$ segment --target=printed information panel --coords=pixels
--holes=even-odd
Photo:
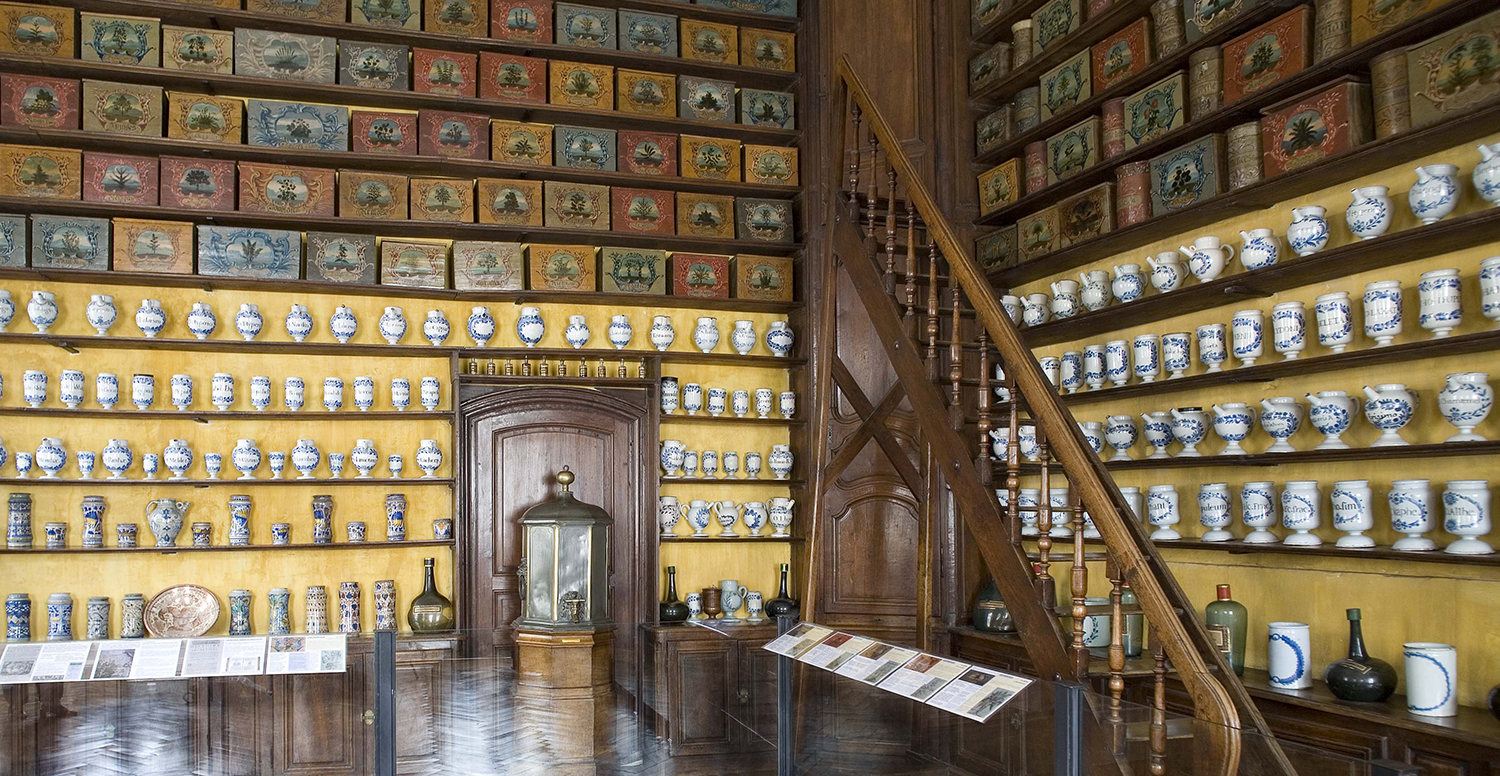
[[[27,643],[6,644],[0,659],[0,684],[11,684],[89,680],[130,680],[345,672],[347,663],[347,636],[343,634],[235,637],[183,639],[145,639]]]

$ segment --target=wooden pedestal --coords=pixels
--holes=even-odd
[[[596,772],[595,758],[606,752],[613,738],[614,696],[612,687],[613,631],[542,632],[518,629],[516,635],[518,678],[516,696],[518,762],[545,767],[549,776],[590,776]]]

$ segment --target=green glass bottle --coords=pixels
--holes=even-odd
[[[1215,640],[1221,651],[1237,675],[1243,675],[1246,644],[1248,613],[1244,605],[1231,599],[1230,585],[1222,584],[1216,587],[1218,600],[1212,602],[1206,607],[1205,619],[1211,639]]]
[[[675,566],[667,567],[668,575],[668,588],[665,601],[660,603],[659,620],[666,623],[686,621],[690,613],[687,605],[679,600],[677,591]]]
[[[425,558],[424,562],[425,570],[425,582],[423,592],[411,602],[408,617],[408,622],[413,632],[430,632],[451,630],[454,622],[454,611],[452,601],[437,591],[434,574],[435,562],[434,558]]]
[[[800,608],[798,600],[791,598],[789,594],[789,564],[780,564],[780,583],[778,595],[772,600],[765,602],[764,610],[767,615],[773,618],[785,615],[798,615]]]

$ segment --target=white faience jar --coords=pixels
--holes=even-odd
[[[1153,485],[1149,487],[1146,499],[1147,505],[1148,523],[1157,529],[1150,534],[1150,539],[1154,541],[1169,541],[1181,539],[1181,534],[1172,527],[1180,522],[1179,505],[1179,496],[1173,485]]]
[[[1367,420],[1383,434],[1368,446],[1372,447],[1401,446],[1409,444],[1397,433],[1412,419],[1416,402],[1415,395],[1408,390],[1404,384],[1391,383],[1362,388],[1365,395],[1364,413]]]
[[[1219,238],[1214,236],[1204,236],[1196,239],[1191,247],[1183,246],[1179,247],[1179,252],[1186,257],[1189,271],[1201,282],[1208,282],[1218,277],[1233,258],[1235,249],[1230,245],[1222,244]]]
[[[1435,512],[1430,481],[1426,479],[1402,479],[1393,481],[1387,499],[1392,529],[1405,536],[1392,544],[1392,549],[1402,551],[1429,551],[1437,548],[1436,542],[1422,535],[1434,529]]]
[[[370,477],[370,473],[379,464],[380,458],[372,440],[366,439],[357,439],[355,447],[350,451],[349,462],[358,470],[357,479],[365,479]]]
[[[166,316],[159,300],[143,299],[140,307],[135,313],[134,319],[138,328],[145,337],[154,338],[163,330],[166,324]]]
[[[43,437],[35,452],[34,459],[36,466],[44,472],[43,479],[57,479],[58,472],[66,466],[69,457],[60,438]]]
[[[1223,404],[1214,404],[1211,408],[1214,414],[1213,428],[1216,434],[1226,442],[1226,447],[1220,451],[1219,455],[1244,455],[1248,453],[1240,444],[1248,435],[1254,424],[1254,411],[1244,402],[1227,402]]]
[[[1431,642],[1410,642],[1403,644],[1404,671],[1406,679],[1407,709],[1410,714],[1429,717],[1455,717],[1458,713],[1457,695],[1459,686],[1457,650],[1453,645]]]
[[[754,501],[742,503],[743,513],[742,522],[746,526],[749,536],[759,537],[768,520],[768,511],[764,502]]]
[[[1315,322],[1319,344],[1330,349],[1335,353],[1342,353],[1353,340],[1352,319],[1352,309],[1347,292],[1340,291],[1320,295],[1315,299],[1314,308]]]
[[[1326,212],[1322,206],[1306,206],[1293,209],[1293,219],[1287,230],[1287,238],[1293,250],[1300,256],[1309,256],[1323,249],[1327,244],[1329,237],[1329,227],[1325,216]]]
[[[1153,287],[1164,293],[1176,290],[1181,287],[1186,275],[1176,252],[1161,252],[1154,257],[1147,257],[1146,262],[1151,268],[1150,281]]]
[[[1123,386],[1129,381],[1130,373],[1130,363],[1128,346],[1126,340],[1113,340],[1106,343],[1105,348],[1105,373],[1110,382],[1116,386]]]
[[[1449,164],[1438,164],[1415,168],[1417,182],[1409,189],[1408,198],[1412,213],[1426,225],[1435,223],[1453,212],[1456,208],[1459,196],[1459,186],[1457,178],[1457,166]]]
[[[410,383],[409,378],[393,378],[390,383],[390,404],[398,412],[405,411],[411,404]]]
[[[720,335],[717,319],[712,317],[698,317],[693,336],[694,344],[702,353],[711,353],[720,341]]]
[[[423,334],[432,346],[441,346],[451,333],[451,326],[442,310],[434,309],[428,312],[423,324]]]
[[[660,528],[660,536],[666,537],[675,535],[675,527],[682,517],[682,506],[676,497],[670,496],[660,496],[657,516],[658,524]]]
[[[538,307],[523,307],[516,324],[517,335],[521,342],[528,348],[533,348],[541,341],[545,333],[545,324],[542,318]],[[478,330],[481,335],[484,331],[482,316]],[[486,317],[489,311],[486,307],[483,312]],[[471,314],[471,322],[475,320]],[[470,336],[475,336],[473,331]]]
[[[1321,518],[1321,497],[1318,482],[1306,480],[1293,480],[1285,483],[1281,495],[1282,526],[1294,532],[1283,539],[1283,544],[1294,546],[1317,546],[1323,544],[1322,539],[1311,532],[1320,526]]]
[[[1055,538],[1065,538],[1073,536],[1075,530],[1071,527],[1072,515],[1067,510],[1069,503],[1069,489],[1065,487],[1048,488],[1048,498],[1049,514],[1051,525],[1048,535]]]
[[[394,345],[398,344],[407,331],[407,322],[402,308],[398,306],[386,306],[378,323],[379,332],[388,344]]]
[[[1313,449],[1321,450],[1334,449],[1348,449],[1349,445],[1341,440],[1340,436],[1350,428],[1359,408],[1359,402],[1342,391],[1319,391],[1305,396],[1309,403],[1309,420],[1314,428],[1326,438]]]
[[[35,327],[38,333],[47,333],[50,327],[56,320],[58,316],[58,309],[53,292],[41,291],[33,291],[31,298],[27,305],[28,318]]]
[[[1157,459],[1169,457],[1167,450],[1173,439],[1172,427],[1173,423],[1171,414],[1166,411],[1155,411],[1141,416],[1143,420],[1142,433],[1147,443],[1156,449],[1146,458]]]
[[[1045,293],[1034,293],[1021,298],[1023,308],[1022,321],[1025,326],[1030,327],[1041,325],[1050,320],[1050,300]]]
[[[1082,434],[1092,450],[1097,454],[1101,453],[1104,445],[1103,432],[1103,424],[1097,421],[1080,421],[1078,424]]]
[[[235,469],[241,473],[240,480],[252,480],[257,478],[254,473],[261,463],[261,454],[252,439],[238,439],[231,453],[231,463]]]
[[[1444,388],[1439,391],[1437,398],[1439,411],[1447,421],[1458,429],[1459,433],[1449,437],[1446,442],[1484,441],[1485,437],[1474,433],[1473,429],[1485,420],[1493,404],[1494,393],[1487,381],[1487,374],[1482,372],[1448,374]]]
[[[692,536],[696,538],[705,538],[709,535],[705,532],[712,520],[712,513],[708,502],[701,499],[692,499],[689,504],[686,511],[686,518],[693,531]]]
[[[1287,441],[1299,429],[1302,416],[1302,408],[1293,397],[1275,397],[1262,400],[1261,404],[1262,410],[1260,420],[1262,428],[1276,441],[1264,452],[1271,453],[1294,452],[1295,448]]]
[[[1139,488],[1132,486],[1119,487],[1122,496],[1126,502],[1129,510],[1127,517],[1133,516],[1137,519],[1141,519],[1144,514],[1144,500]]]
[[[775,357],[785,357],[792,351],[794,344],[794,335],[787,321],[774,321],[765,335],[765,343]]]
[[[783,391],[778,394],[777,399],[777,410],[783,419],[790,419],[795,415],[796,407],[796,393],[792,391]]]
[[[1070,394],[1079,392],[1083,384],[1082,375],[1082,353],[1075,350],[1065,352],[1060,359],[1060,386]]]
[[[1143,295],[1146,281],[1138,264],[1130,263],[1113,266],[1113,279],[1110,283],[1110,291],[1114,298],[1122,303],[1126,303],[1137,300]]]
[[[9,324],[13,320],[16,310],[10,291],[6,289],[0,289],[0,332],[5,332]]]
[[[1458,270],[1449,268],[1424,272],[1418,281],[1419,303],[1418,324],[1433,333],[1434,338],[1446,337],[1462,323],[1462,288]]]
[[[305,383],[300,377],[288,376],[283,382],[283,403],[286,409],[291,412],[299,411],[305,405]]]
[[[774,529],[772,537],[784,537],[789,535],[788,530],[793,518],[792,511],[796,500],[783,497],[771,498],[769,514],[769,520]]]
[[[496,332],[496,324],[488,306],[473,306],[466,322],[466,331],[477,347],[486,347]],[[528,347],[532,347],[535,341],[526,342],[527,333],[522,333],[523,325],[529,326],[535,324],[535,339],[539,341],[541,328],[540,318],[535,316],[539,309],[533,307],[523,308],[521,319],[517,325],[518,334]],[[536,318],[535,322],[527,320],[528,311]]]
[[[1203,454],[1195,448],[1205,437],[1207,430],[1207,414],[1198,407],[1183,407],[1170,410],[1172,435],[1183,447],[1176,457],[1197,457]]]
[[[1242,239],[1240,251],[1240,260],[1243,267],[1247,270],[1253,271],[1274,265],[1279,261],[1280,241],[1270,228],[1257,228],[1239,233]]]
[[[1104,270],[1092,270],[1079,273],[1080,284],[1079,295],[1079,300],[1085,309],[1091,311],[1102,309],[1108,305],[1110,298],[1110,280],[1109,273]]]
[[[82,402],[84,398],[84,374],[78,370],[63,370],[60,375],[58,383],[59,391],[59,398],[69,409],[76,409]]]
[[[1178,332],[1161,335],[1162,357],[1163,367],[1169,372],[1168,379],[1174,379],[1183,377],[1186,370],[1191,366],[1191,341],[1188,334],[1184,332]]]
[[[1500,205],[1500,143],[1486,146],[1482,144],[1477,147],[1481,160],[1474,169],[1472,175],[1472,181],[1477,192],[1483,200],[1493,205]]]
[[[1134,417],[1127,414],[1118,414],[1107,417],[1104,432],[1104,440],[1115,452],[1109,460],[1132,460],[1129,450],[1136,443],[1139,434]]]
[[[653,317],[653,322],[650,331],[650,340],[653,346],[660,352],[666,351],[671,345],[675,338],[671,317],[659,315]]]
[[[373,407],[375,399],[374,394],[375,385],[373,378],[366,376],[356,376],[352,382],[354,405],[362,412],[367,411]]]
[[[1482,315],[1500,325],[1500,255],[1484,259],[1480,264],[1479,279]],[[2,332],[4,326],[0,326]]]
[[[117,310],[115,306],[113,296],[102,294],[92,294],[85,310],[87,322],[96,329],[97,334],[101,336],[106,335],[117,319]]]
[[[1050,287],[1053,295],[1049,307],[1054,319],[1063,319],[1071,317],[1078,313],[1081,303],[1078,295],[1079,287],[1078,282],[1070,279],[1062,279],[1051,283]]]
[[[1102,388],[1105,382],[1105,350],[1103,345],[1092,344],[1085,347],[1083,353],[1083,372],[1085,384],[1091,389],[1096,390]],[[1000,401],[1009,401],[1009,389],[1005,387],[1003,364],[995,364],[996,377],[994,381],[996,398]]]
[[[747,320],[739,320],[735,323],[730,342],[735,351],[741,355],[748,355],[754,348],[758,340],[758,336],[753,327],[753,321]]]
[[[329,376],[323,380],[323,397],[322,402],[326,411],[333,412],[342,409],[344,385],[342,378]],[[252,404],[254,404],[255,380],[252,378]]]
[[[95,402],[105,409],[111,409],[118,403],[119,391],[118,377],[113,373],[100,373],[96,375],[95,386]]]
[[[1362,296],[1364,330],[1367,337],[1375,340],[1375,347],[1382,347],[1392,344],[1396,336],[1402,333],[1402,289],[1399,281],[1389,280],[1368,283]],[[1497,305],[1497,314],[1500,314],[1500,305]],[[1497,301],[1500,301],[1500,293],[1497,293]]]
[[[788,445],[773,445],[768,458],[768,464],[775,478],[779,480],[784,480],[788,479],[793,467],[794,459]]]
[[[1264,314],[1258,309],[1236,311],[1231,320],[1231,343],[1234,356],[1244,366],[1253,365],[1264,353],[1264,340],[1263,336],[1264,322]]]
[[[1270,622],[1268,626],[1268,673],[1271,686],[1278,689],[1307,689],[1312,687],[1310,629],[1307,624],[1294,622]]]
[[[330,331],[340,344],[346,343],[356,335],[358,328],[358,320],[351,308],[344,305],[339,305],[329,320]]]
[[[588,343],[591,333],[584,315],[571,315],[567,318],[569,322],[564,331],[564,339],[575,349],[581,349]]]
[[[284,327],[287,334],[294,342],[302,342],[313,332],[314,322],[305,304],[293,303],[284,319]]]
[[[1460,538],[1445,547],[1445,552],[1451,554],[1490,554],[1495,551],[1480,538],[1491,532],[1491,497],[1488,480],[1456,480],[1447,482],[1442,498],[1444,510],[1444,531]]]
[[[1160,374],[1161,367],[1159,337],[1154,334],[1144,334],[1135,336],[1132,347],[1134,374],[1144,383],[1154,382],[1155,378]]]
[[[665,477],[677,477],[684,463],[685,451],[683,443],[677,440],[662,440],[659,460]]]
[[[1369,186],[1352,189],[1352,200],[1345,213],[1346,223],[1351,233],[1362,240],[1374,239],[1387,231],[1391,223],[1392,209],[1386,186]]]
[[[154,376],[147,374],[134,374],[131,381],[131,403],[139,410],[143,411],[151,407],[154,402],[154,391],[155,385]]]
[[[1059,385],[1060,371],[1060,359],[1056,357],[1041,357],[1038,360],[1039,367],[1050,384],[1055,387]]]
[[[427,411],[435,411],[441,403],[441,382],[437,377],[427,376],[420,379],[419,388],[419,398],[422,405]]]
[[[1274,305],[1271,313],[1274,349],[1287,360],[1295,359],[1306,347],[1306,324],[1304,303],[1297,301],[1290,301]]]
[[[444,458],[434,439],[422,439],[415,457],[415,461],[419,469],[423,471],[423,478],[432,478],[440,467]]]
[[[294,469],[299,472],[298,479],[314,479],[313,473],[321,462],[321,453],[315,442],[310,439],[298,439],[290,454],[291,462]]]
[[[242,303],[239,310],[235,316],[236,331],[247,341],[254,340],[262,330],[263,324],[263,319],[256,304],[248,303]]]
[[[992,455],[995,460],[1004,461],[1008,460],[1009,452],[1009,428],[993,428],[988,431],[991,441],[991,449]]]
[[[1241,523],[1253,530],[1241,540],[1247,543],[1276,543],[1279,538],[1267,529],[1278,524],[1279,520],[1278,511],[1279,500],[1273,483],[1268,481],[1245,482],[1241,487]]]
[[[610,343],[618,350],[623,350],[629,345],[633,337],[633,328],[629,321],[629,315],[617,314],[612,316],[607,332]]]
[[[690,382],[681,385],[681,403],[682,407],[688,415],[694,415],[703,408],[704,394],[703,388],[700,383]]]
[[[1234,540],[1233,534],[1226,529],[1232,524],[1233,517],[1230,491],[1227,483],[1207,483],[1200,486],[1198,497],[1198,503],[1200,518],[1200,525],[1208,529],[1199,539],[1205,542],[1218,542]]]
[[[109,439],[101,454],[101,462],[110,475],[109,479],[124,479],[124,473],[129,470],[133,462],[133,453],[126,440],[122,439]]]
[[[180,411],[185,411],[192,405],[194,393],[194,383],[191,375],[181,374],[175,374],[170,380],[169,386],[171,403]]]
[[[1330,498],[1332,524],[1335,529],[1346,534],[1336,541],[1336,546],[1343,548],[1372,548],[1376,546],[1375,540],[1363,534],[1375,528],[1372,501],[1373,495],[1368,480],[1335,481]]]
[[[1208,324],[1197,327],[1195,331],[1199,360],[1206,368],[1206,373],[1213,373],[1222,371],[1222,365],[1226,362],[1228,357],[1224,324]]]
[[[162,461],[168,470],[172,472],[171,480],[183,480],[186,472],[193,465],[194,455],[187,441],[182,439],[172,439],[164,450],[162,456]]]
[[[199,340],[204,340],[211,336],[217,327],[217,319],[210,305],[204,302],[194,302],[186,320],[187,329]]]
[[[1019,326],[1022,322],[1022,314],[1023,304],[1020,298],[1016,296],[1007,294],[1001,296],[1001,303],[1003,308],[1013,324]]]
[[[1020,488],[1018,495],[1017,504],[1018,514],[1023,524],[1021,535],[1026,536],[1039,536],[1038,521],[1039,517],[1036,509],[1040,503],[1040,490],[1035,488]]]

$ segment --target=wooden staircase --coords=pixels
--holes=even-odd
[[[846,58],[838,63],[834,106],[844,123],[844,147],[827,173],[837,200],[828,240],[830,264],[847,273],[899,380],[883,398],[867,399],[848,370],[835,363],[831,375],[884,448],[893,446],[879,431],[880,420],[904,401],[916,417],[931,469],[941,471],[955,508],[998,586],[1038,673],[1045,679],[1079,681],[1090,675],[1083,621],[1088,614],[1111,614],[1106,707],[1095,711],[1116,744],[1146,738],[1149,774],[1295,774],[1294,770],[1177,583],[1042,371],[968,250],[957,238]],[[1126,724],[1122,710],[1125,681],[1124,614],[1142,614],[1148,625],[1153,707],[1147,728]],[[1166,683],[1169,667],[1193,703],[1192,744],[1172,751],[1191,750],[1191,762],[1167,763]],[[1042,495],[1036,506],[1036,538],[1022,537],[1020,429],[1034,425],[1039,463],[1026,468]],[[999,426],[1009,430],[1003,466],[992,460],[993,397],[999,387],[1009,395]],[[1088,605],[1089,573],[1102,564],[1111,592],[1108,606]],[[1053,567],[1068,564],[1068,605],[1057,607]],[[1069,504],[1052,506],[1047,495],[1061,474],[1068,482]],[[1097,529],[1104,551],[1085,552],[1085,528]],[[1140,606],[1122,606],[1122,591],[1128,584]],[[1004,380],[991,379],[999,366]]]

